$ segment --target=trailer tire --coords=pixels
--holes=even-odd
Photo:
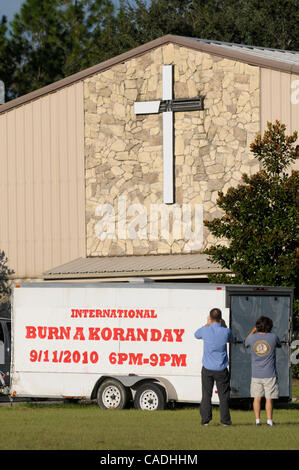
[[[137,409],[152,411],[165,409],[166,402],[166,398],[165,393],[163,387],[155,383],[145,383],[140,385],[136,392],[134,399],[134,407]]]
[[[130,395],[128,391],[123,384],[116,380],[108,379],[103,382],[99,387],[97,393],[97,400],[98,406],[102,409],[124,409],[127,405]]]

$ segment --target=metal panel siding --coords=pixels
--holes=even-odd
[[[296,103],[292,104],[291,105],[291,121],[293,125],[293,130],[297,130],[299,135],[299,103],[295,104]],[[299,78],[299,75],[292,74],[291,77],[291,82],[292,84],[295,80],[298,84]],[[295,165],[294,163],[294,168],[299,171],[299,162],[297,158]],[[298,92],[296,94],[296,98],[298,101]],[[292,93],[296,90],[292,89]],[[298,85],[297,85],[296,89],[298,90]],[[299,140],[298,138],[297,143]]]
[[[291,96],[293,91],[291,87],[293,81],[299,80],[299,75],[292,74],[263,68],[261,70],[261,134],[266,129],[267,121],[273,122],[277,119],[284,123],[287,127],[287,131],[289,134],[296,130],[299,132],[299,103],[297,104],[291,102]],[[294,168],[299,169],[299,163],[295,162]]]
[[[0,194],[1,198],[0,213],[0,250],[4,250],[9,259],[9,265],[15,272],[15,277],[40,277],[44,271],[54,266],[85,255],[85,189],[84,166],[84,126],[83,83],[79,82],[0,115]]]

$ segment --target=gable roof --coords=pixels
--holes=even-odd
[[[228,54],[230,50],[232,54],[245,53],[252,56],[254,58],[267,59],[286,64],[290,64],[292,66],[299,66],[299,51],[293,51],[270,48],[261,47],[225,42],[211,40],[192,38],[188,38],[194,41],[207,44],[216,45],[227,51]]]
[[[79,72],[8,102],[0,105],[0,114],[21,105],[45,95],[56,91],[95,74],[106,70],[113,66],[144,54],[151,50],[171,43],[179,46],[188,48],[225,58],[241,61],[250,65],[263,67],[288,73],[299,74],[299,52],[293,51],[288,51],[229,43],[204,39],[184,37],[168,34],[124,53]]]

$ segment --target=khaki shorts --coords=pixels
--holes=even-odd
[[[251,381],[251,387],[250,391],[251,393],[251,397],[263,397],[273,399],[277,399],[279,396],[277,377],[274,377],[270,378],[252,378]]]

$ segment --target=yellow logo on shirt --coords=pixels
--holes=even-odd
[[[268,355],[271,349],[270,346],[266,341],[262,340],[260,340],[254,344],[254,349],[255,353],[259,356],[263,356]]]

